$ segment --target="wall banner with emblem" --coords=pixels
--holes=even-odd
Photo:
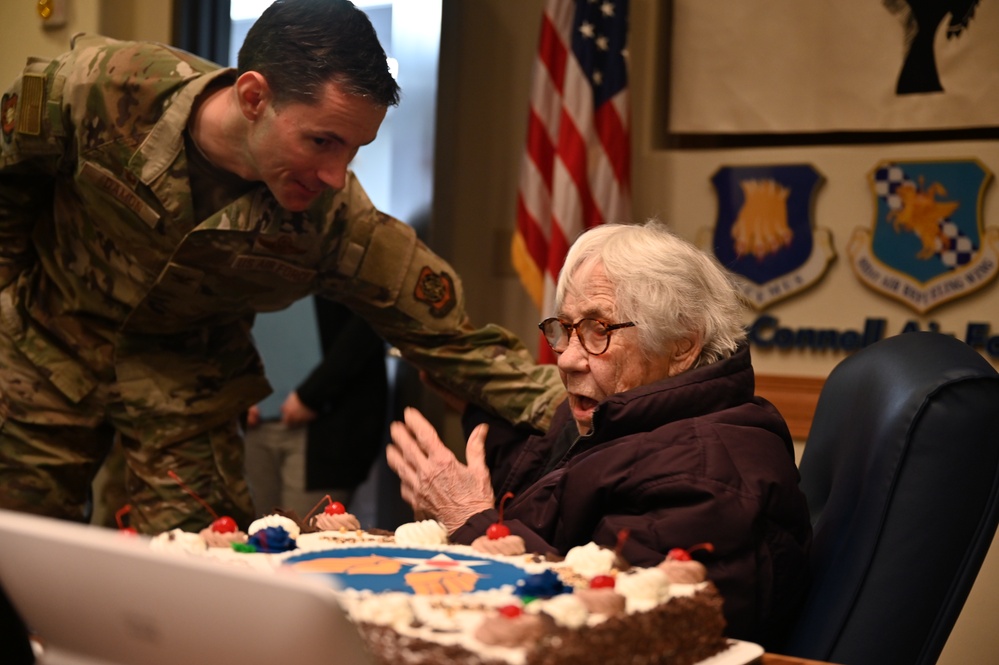
[[[970,294],[988,284],[999,272],[999,228],[985,228],[982,213],[983,194],[992,174],[978,159],[957,159],[942,161],[881,161],[869,175],[875,213],[871,228],[857,228],[849,242],[848,253],[852,267],[858,279],[869,288],[902,302],[918,313],[923,314],[944,303]]]
[[[823,177],[813,166],[807,164],[723,166],[711,177],[718,199],[718,216],[713,232],[704,236],[701,245],[713,253],[719,261],[739,278],[744,293],[757,310],[761,310],[773,303],[810,287],[822,278],[835,255],[829,231],[815,227],[813,217],[814,197]]]

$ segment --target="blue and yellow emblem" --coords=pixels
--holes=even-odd
[[[995,278],[999,269],[999,229],[985,229],[982,216],[983,194],[992,174],[978,159],[939,161],[881,161],[868,176],[875,205],[873,227],[856,229],[850,241],[848,251],[853,269],[859,280],[872,289],[906,304],[920,315],[941,304],[976,291]]]
[[[427,549],[359,546],[351,548],[302,553],[288,558],[283,565],[297,573],[318,576],[332,582],[335,587],[378,592],[405,592],[421,595],[449,595],[500,588],[506,586],[513,587],[527,575],[524,570],[509,563],[486,557]]]
[[[814,228],[813,217],[814,197],[823,177],[813,166],[804,164],[721,167],[712,177],[718,200],[718,215],[710,248],[720,262],[739,277],[745,294],[759,311],[772,303],[804,290],[821,279],[835,255],[828,230]]]

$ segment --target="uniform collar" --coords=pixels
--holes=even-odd
[[[184,133],[196,99],[203,92],[214,82],[224,77],[233,77],[236,71],[231,68],[223,68],[199,76],[183,86],[171,102],[130,161],[129,167],[144,184],[149,185],[158,178],[174,163],[184,146]]]

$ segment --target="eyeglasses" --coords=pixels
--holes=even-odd
[[[568,347],[573,329],[575,330],[583,349],[591,355],[599,355],[604,353],[609,346],[611,332],[620,328],[634,327],[637,323],[629,322],[611,324],[592,318],[584,318],[573,324],[567,324],[554,317],[541,321],[538,326],[552,350],[556,353],[563,353]]]

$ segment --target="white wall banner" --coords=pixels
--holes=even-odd
[[[670,131],[674,133],[777,133],[951,129],[999,126],[999,2],[972,0],[928,3],[915,0],[735,0],[728,1],[674,0],[671,70],[662,85],[670,85]]]

